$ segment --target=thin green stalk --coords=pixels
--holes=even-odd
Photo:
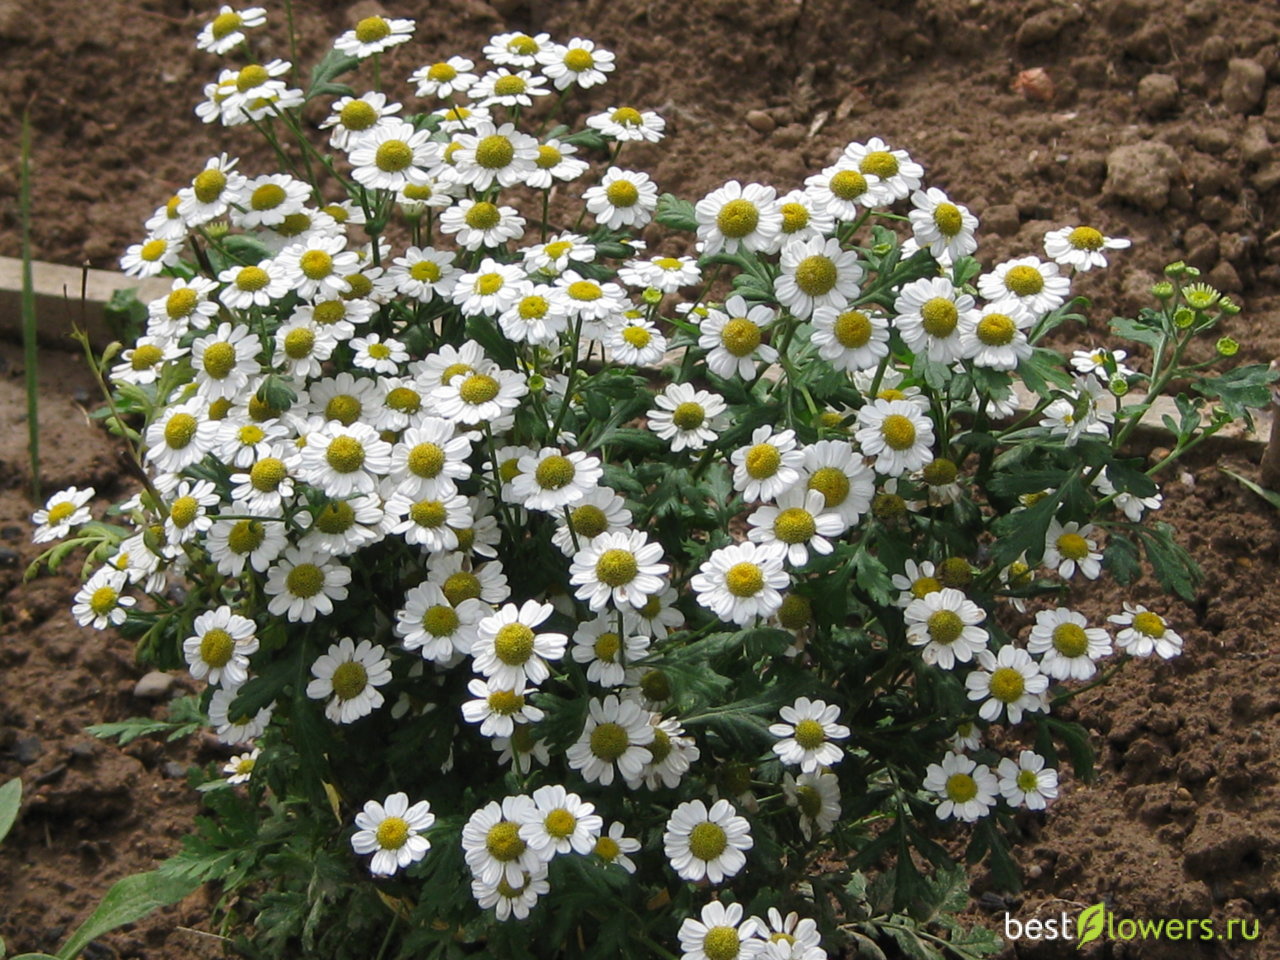
[[[295,25],[292,0],[284,0],[284,5],[286,16],[289,38],[291,62],[296,70],[298,62],[297,34]]]
[[[21,312],[23,336],[28,429],[28,448],[31,465],[31,489],[34,500],[39,501],[41,496],[39,449],[37,329],[30,235],[31,211],[31,140],[30,107],[23,112],[21,131],[20,156],[20,199],[22,279]]]

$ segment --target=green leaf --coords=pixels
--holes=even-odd
[[[90,942],[110,931],[140,919],[159,907],[176,903],[197,888],[199,884],[177,880],[161,875],[157,870],[123,878],[110,888],[96,910],[76,931],[56,955],[61,960],[75,960]]]
[[[0,842],[8,834],[16,820],[20,808],[22,792],[22,784],[20,778],[13,778],[0,787]],[[0,951],[0,957],[4,953]]]
[[[1073,382],[1072,377],[1062,367],[1062,358],[1056,351],[1042,348],[1034,348],[1031,356],[1019,364],[1017,371],[1027,388],[1041,397],[1049,397],[1049,383],[1062,388],[1070,388]]]
[[[1159,522],[1153,525],[1137,528],[1137,533],[1142,540],[1146,555],[1158,582],[1168,591],[1173,592],[1188,602],[1195,601],[1196,589],[1202,578],[1202,572],[1192,557],[1173,537],[1173,529],[1168,523]]]
[[[1109,322],[1112,332],[1127,339],[1144,344],[1154,349],[1159,347],[1167,337],[1161,329],[1131,318],[1115,317]]]
[[[679,198],[667,192],[659,197],[655,218],[659,223],[672,229],[688,232],[696,232],[698,226],[693,204],[688,201]]]
[[[267,247],[260,241],[251,237],[239,234],[229,234],[220,241],[222,249],[227,253],[244,264],[255,265],[266,259],[270,258],[271,254]]]
[[[114,336],[122,340],[132,341],[143,332],[148,316],[148,307],[136,296],[137,288],[128,288],[114,291],[104,310],[105,319]]]
[[[1004,567],[1025,553],[1027,563],[1034,567],[1043,555],[1047,531],[1067,488],[1072,484],[1079,484],[1079,476],[1072,476],[1064,486],[1051,495],[1047,495],[1030,508],[1006,514],[998,518],[993,525],[993,530],[999,538],[992,548],[992,560],[995,566]]]
[[[322,60],[312,70],[310,85],[305,96],[307,102],[319,96],[333,96],[337,97],[355,95],[350,86],[336,82],[336,78],[358,67],[360,62],[359,58],[347,55],[335,48],[329,50]]]
[[[1280,510],[1280,494],[1262,487],[1251,480],[1225,467],[1219,466],[1220,470],[1238,481],[1249,490],[1265,500],[1274,507]],[[0,838],[4,834],[0,833]]]
[[[1077,927],[1076,944],[1077,950],[1086,944],[1100,938],[1105,928],[1107,913],[1104,902],[1099,902],[1080,913],[1077,918]]]
[[[1223,407],[1233,419],[1244,419],[1251,424],[1252,420],[1246,408],[1264,408],[1271,404],[1270,384],[1280,377],[1280,371],[1271,370],[1267,364],[1251,364],[1235,368],[1220,376],[1201,380],[1193,384],[1193,388],[1206,395],[1221,400]]]
[[[1138,547],[1131,539],[1113,530],[1103,555],[1104,565],[1116,581],[1123,586],[1134,582],[1141,574],[1141,568]]]

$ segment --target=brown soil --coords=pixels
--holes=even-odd
[[[915,0],[695,0],[677,5],[623,0],[409,0],[388,12],[419,19],[418,41],[388,56],[383,75],[402,79],[414,66],[456,51],[474,56],[487,36],[504,28],[590,36],[619,55],[614,80],[582,101],[585,113],[623,102],[659,109],[668,120],[668,139],[628,155],[665,189],[693,199],[730,177],[794,186],[851,140],[880,135],[923,161],[930,179],[983,217],[983,262],[1038,250],[1045,229],[1081,221],[1135,241],[1114,267],[1080,283],[1100,318],[1137,309],[1164,263],[1184,257],[1247,307],[1228,329],[1250,360],[1268,361],[1278,353],[1280,166],[1268,144],[1280,140],[1280,8],[1239,0],[1163,4],[1152,0]],[[1277,741],[1280,600],[1268,588],[1280,573],[1280,525],[1273,511],[1208,466],[1187,483],[1169,482],[1165,512],[1209,575],[1193,608],[1163,598],[1149,582],[1130,592],[1096,590],[1079,605],[1099,618],[1138,598],[1171,616],[1187,641],[1187,653],[1172,664],[1140,664],[1078,704],[1102,751],[1098,784],[1071,786],[1045,818],[1027,818],[1029,891],[1007,908],[1022,919],[1105,900],[1122,916],[1257,917],[1265,932],[1257,945],[1213,943],[1163,953],[1154,946],[1115,948],[1112,957],[1280,957],[1280,794]],[[30,558],[19,350],[0,347],[0,554],[0,781],[21,773],[33,799],[0,854],[0,931],[12,950],[52,949],[117,876],[147,867],[174,849],[197,807],[179,768],[221,756],[207,746],[163,749],[145,740],[122,750],[87,737],[85,725],[165,709],[131,697],[138,670],[125,640],[77,628],[68,613],[76,569],[19,589],[21,571]],[[164,0],[47,0],[34,16],[28,4],[0,0],[0,139],[16,144],[20,113],[30,103],[35,143],[35,253],[41,259],[108,266],[142,234],[141,222],[214,153],[227,149],[252,174],[275,168],[247,137],[200,126],[190,110],[218,66],[190,42],[214,4]],[[123,490],[114,447],[83,419],[91,385],[72,359],[51,352],[42,362],[46,487],[92,483],[104,497]],[[191,902],[106,939],[99,956],[174,958],[211,954],[203,903]],[[297,2],[302,62],[313,63],[329,40],[377,5]],[[17,254],[16,150],[0,157],[0,255]],[[1010,87],[1019,70],[1046,69],[1054,89],[1051,101],[1030,99]],[[289,57],[279,9],[271,3],[273,45],[260,55]],[[1103,338],[1099,324],[1063,334],[1083,345]],[[1023,942],[1017,956],[1051,957],[1054,945]]]

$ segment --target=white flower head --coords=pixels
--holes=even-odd
[[[948,753],[939,764],[929,764],[923,786],[941,800],[937,809],[937,818],[944,820],[952,817],[967,822],[974,822],[987,814],[995,804],[999,789],[997,779],[986,765],[978,765],[976,761],[961,754]]]
[[[238,11],[224,3],[220,8],[218,14],[201,29],[196,42],[197,49],[205,50],[216,55],[224,55],[246,40],[244,31],[263,25],[266,21],[265,9],[258,7],[250,7]]]
[[[683,920],[679,932],[682,954],[681,960],[719,960],[724,957],[739,960],[753,960],[763,955],[766,949],[765,942],[759,938],[762,928],[761,922],[756,916],[743,920],[743,906],[737,903],[729,904],[716,900],[703,906],[699,920],[689,916]]]
[[[790,578],[783,567],[783,557],[778,547],[747,542],[719,548],[708,557],[690,582],[699,604],[712,611],[722,620],[744,626],[758,617],[768,617],[778,610],[782,602],[781,591],[790,584]]]
[[[526,794],[504,797],[501,802],[493,801],[473,813],[462,829],[461,843],[466,861],[475,879],[494,888],[503,880],[512,887],[523,887],[525,874],[542,875],[543,859],[520,835],[520,828],[534,809],[533,801]]]
[[[578,770],[587,782],[597,782],[606,787],[612,784],[616,770],[628,783],[640,780],[644,766],[653,760],[649,745],[654,741],[654,729],[641,705],[631,700],[621,700],[611,693],[602,700],[593,698],[588,702],[588,716],[580,737],[565,753],[570,769]]]
[[[1170,659],[1182,653],[1183,640],[1179,634],[1172,630],[1161,616],[1140,604],[1130,604],[1126,602],[1122,613],[1109,616],[1108,621],[1122,628],[1116,635],[1116,647],[1132,656],[1147,657],[1154,653],[1164,659]]]
[[[398,792],[387,797],[383,803],[371,800],[366,802],[361,812],[356,814],[355,823],[358,829],[351,839],[353,850],[358,854],[374,853],[370,863],[370,872],[375,876],[389,876],[423,858],[430,848],[430,842],[421,834],[433,827],[436,817],[430,810],[430,803],[424,800],[410,806],[407,794]]]
[[[847,527],[838,513],[826,511],[824,494],[816,490],[802,488],[798,485],[778,495],[775,505],[764,505],[747,517],[750,528],[748,535],[752,542],[764,544],[778,544],[784,548],[787,561],[794,567],[802,567],[809,561],[810,550],[819,555],[829,555],[834,548],[830,538],[839,536]]]
[[[695,217],[698,223],[697,234],[703,245],[703,256],[710,256],[722,251],[728,254],[736,253],[741,249],[750,252],[768,249],[775,245],[781,228],[782,216],[776,204],[776,191],[773,187],[751,182],[744,186],[736,180],[731,180],[702,199],[695,206]]]
[[[536,722],[543,719],[545,713],[527,701],[524,678],[520,678],[513,687],[481,678],[475,678],[468,683],[468,690],[475,699],[462,703],[462,715],[467,722],[480,724],[480,733],[487,737],[512,737],[517,724]]]
[[[1097,672],[1096,660],[1113,653],[1111,639],[1105,629],[1088,627],[1084,615],[1067,608],[1039,610],[1028,638],[1027,651],[1040,657],[1039,666],[1042,672],[1057,680],[1087,680]]]
[[[720,799],[708,809],[702,800],[686,801],[676,807],[667,821],[663,837],[664,851],[674,870],[682,879],[695,882],[705,879],[716,885],[738,873],[746,863],[745,852],[754,846],[748,823],[727,800]]]
[[[1045,758],[1031,750],[1021,750],[1017,762],[1010,758],[1002,758],[996,770],[999,780],[999,789],[1006,802],[1015,807],[1023,806],[1032,810],[1043,810],[1049,802],[1057,798],[1059,790],[1058,773],[1053,767],[1046,767]]]
[[[776,349],[763,341],[763,332],[777,320],[777,312],[764,304],[748,305],[744,298],[736,294],[728,298],[722,309],[709,308],[700,323],[699,347],[709,351],[706,360],[708,368],[720,377],[730,378],[736,375],[746,380],[756,377],[758,363],[772,363],[779,357]]]
[[[344,724],[354,722],[382,705],[385,699],[376,688],[391,681],[390,661],[384,657],[385,649],[364,639],[357,644],[350,638],[342,638],[311,665],[312,678],[305,691],[310,699],[327,700],[324,715],[333,722]]]
[[[930,187],[925,191],[916,190],[911,197],[914,208],[909,214],[914,240],[918,248],[928,250],[939,263],[949,264],[976,251],[977,241],[974,235],[979,221],[966,207],[952,203],[942,190]]]
[[[374,15],[360,20],[355,27],[342,34],[334,43],[334,48],[350,56],[364,59],[406,42],[411,38],[415,25],[413,20],[403,19],[388,19]]]
[[[1101,572],[1103,555],[1098,551],[1096,542],[1092,539],[1094,529],[1091,524],[1082,525],[1074,521],[1062,525],[1056,518],[1051,520],[1046,532],[1045,546],[1042,562],[1048,568],[1055,569],[1065,579],[1070,579],[1078,572],[1088,579],[1093,580],[1098,578]]]
[[[574,556],[570,571],[570,583],[578,588],[575,595],[596,612],[605,610],[610,601],[618,608],[643,606],[650,597],[662,590],[669,565],[661,562],[663,554],[661,543],[649,543],[646,533],[632,530],[623,532],[605,532],[582,547]]]
[[[978,652],[987,649],[989,635],[979,624],[985,619],[986,613],[957,589],[944,588],[912,601],[904,611],[908,641],[914,646],[923,646],[922,657],[925,662],[949,670],[958,662],[969,663]]]
[[[650,222],[658,201],[657,187],[646,173],[635,171],[625,171],[617,167],[610,167],[599,184],[586,190],[582,196],[587,209],[601,225],[613,230],[628,228],[642,229]]]
[[[94,487],[88,487],[82,490],[72,486],[51,496],[43,508],[36,511],[31,518],[36,527],[31,539],[35,543],[42,543],[66,537],[74,528],[91,520],[91,513],[87,504],[95,495]]]
[[[966,675],[965,681],[969,699],[982,702],[979,708],[979,716],[986,721],[995,721],[1006,715],[1010,724],[1020,723],[1024,712],[1042,712],[1048,709],[1047,700],[1043,695],[1047,689],[1049,677],[1041,672],[1027,651],[1007,644],[994,655],[988,648],[978,651],[977,656],[979,668]]]
[[[1033,317],[1039,317],[1063,305],[1070,291],[1070,279],[1060,275],[1057,263],[1043,261],[1033,255],[1002,262],[989,273],[981,275],[977,281],[979,293],[985,299],[992,302],[1013,298]]]
[[[772,426],[767,424],[753,430],[751,443],[734,451],[730,459],[734,467],[733,480],[734,488],[741,491],[747,501],[769,501],[798,485],[805,455],[797,444],[793,430],[775,432]]]
[[[603,820],[592,803],[584,802],[576,793],[569,793],[562,785],[545,785],[534,791],[532,808],[526,808],[518,834],[547,862],[558,854],[576,853],[582,855],[592,852],[603,828]]]
[[[479,621],[477,637],[472,649],[475,671],[496,682],[512,686],[524,680],[536,686],[551,676],[547,661],[562,659],[568,642],[567,636],[559,633],[535,633],[534,628],[550,617],[554,610],[551,604],[544,604],[529,599],[519,608],[513,603],[506,604],[494,614]]]
[[[727,407],[722,397],[708,391],[698,389],[687,383],[672,383],[654,397],[655,408],[647,412],[647,426],[659,437],[670,442],[672,451],[699,450],[718,437],[724,426],[724,417]]]
[[[104,567],[93,574],[77,593],[73,603],[73,614],[80,625],[103,629],[123,623],[127,615],[127,609],[137,604],[136,598],[122,595],[129,576],[125,571]]]
[[[932,421],[921,411],[919,406],[907,400],[893,400],[875,399],[858,410],[855,437],[864,454],[876,458],[874,468],[880,474],[895,477],[920,470],[933,458],[934,431]]]
[[[794,239],[782,247],[780,259],[781,272],[774,284],[777,300],[799,319],[808,319],[818,307],[828,306],[843,311],[859,294],[864,271],[857,261],[857,252],[842,249],[839,239],[817,237],[806,240]]]
[[[226,782],[230,785],[239,785],[249,782],[261,752],[260,748],[255,747],[249,752],[232,756],[222,769],[223,773],[227,774]]]
[[[208,683],[229,688],[238,687],[248,679],[249,657],[259,649],[259,641],[255,635],[256,625],[253,620],[233,613],[229,606],[224,605],[195,617],[193,625],[194,634],[183,641],[183,651],[192,675],[198,679],[207,679]]]
[[[1107,266],[1105,251],[1125,249],[1132,245],[1129,239],[1107,237],[1095,228],[1088,226],[1069,226],[1045,234],[1044,247],[1047,256],[1062,266],[1073,267],[1082,272]]]
[[[824,836],[832,830],[841,813],[839,782],[836,774],[826,771],[813,771],[793,777],[791,773],[785,773],[783,781],[783,790],[789,805],[797,807],[800,813],[800,829],[806,840],[810,840],[816,827],[817,836]]]

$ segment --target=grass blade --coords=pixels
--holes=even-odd
[[[31,139],[30,108],[24,111],[21,128],[19,209],[21,225],[22,291],[21,301],[28,430],[28,446],[31,468],[31,486],[33,498],[38,503],[41,499],[39,448],[37,343],[37,324],[32,266],[30,228],[31,212]]]

